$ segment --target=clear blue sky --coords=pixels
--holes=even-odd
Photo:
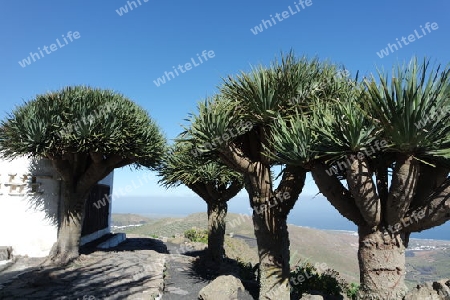
[[[413,55],[429,57],[442,64],[449,63],[450,3],[443,0],[429,1],[324,1],[312,0],[301,5],[298,0],[280,1],[173,1],[135,0],[136,7],[129,1],[133,11],[125,0],[96,1],[78,0],[53,1],[47,0],[16,0],[3,2],[0,14],[0,65],[1,79],[0,96],[1,102],[0,119],[16,106],[38,94],[68,86],[81,84],[117,90],[147,109],[160,126],[169,140],[177,136],[188,113],[196,111],[196,102],[214,93],[222,77],[249,69],[250,64],[269,63],[282,51],[286,52],[292,49],[299,55],[317,56],[345,65],[353,76],[358,69],[362,75],[368,74],[383,66],[388,69],[396,62],[408,61]],[[115,190],[124,189],[126,196],[171,196],[194,195],[187,188],[167,190],[157,185],[155,175],[145,171],[131,172],[128,167],[115,172]],[[173,71],[172,66],[189,63],[192,57],[199,65],[158,87],[153,83],[166,72]],[[383,58],[376,53],[412,33],[414,41],[403,45]],[[19,64],[32,53],[55,44],[44,56],[24,67]],[[277,23],[255,35],[250,31],[264,20],[271,20],[271,14]],[[215,56],[200,64],[197,57],[203,50],[214,51]],[[312,195],[317,191],[309,177],[304,194]],[[78,39],[68,40],[68,31],[79,33]],[[425,24],[436,22],[438,27],[427,32]],[[115,11],[127,5],[127,14],[122,8],[121,15]],[[133,182],[135,186],[126,192],[125,187]],[[147,178],[146,185],[138,184],[143,177]],[[62,46],[57,45],[56,38]]]

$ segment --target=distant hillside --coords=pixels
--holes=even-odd
[[[112,226],[127,226],[132,225],[147,224],[152,222],[153,220],[149,218],[145,217],[135,214],[112,214]]]
[[[351,282],[359,282],[359,271],[357,259],[358,238],[355,232],[328,231],[289,225],[291,257],[291,265],[306,261],[319,264],[326,263],[328,267],[334,269],[340,273],[342,277]],[[411,239],[407,254],[407,283],[411,287],[419,282],[431,281],[443,278],[450,278],[450,241],[443,241]],[[124,224],[131,227],[120,228],[115,231],[162,237],[170,237],[180,235],[192,227],[207,228],[207,213],[196,213],[183,218],[171,218],[151,219],[134,215],[112,214],[113,224]],[[255,251],[250,254],[241,256],[256,258],[256,242],[253,230],[253,225],[250,215],[229,213],[227,217],[227,226],[226,231],[228,235],[232,234],[233,238],[244,240],[251,247],[246,251]],[[142,224],[143,220],[148,222]]]

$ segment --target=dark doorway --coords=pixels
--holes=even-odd
[[[110,186],[101,184],[98,184],[93,187],[91,192],[86,202],[85,211],[85,216],[83,224],[82,232],[82,236],[87,236],[85,235],[91,234],[97,231],[108,227],[108,223],[110,203]]]

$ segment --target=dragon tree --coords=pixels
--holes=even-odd
[[[302,152],[295,150],[297,145],[311,144],[309,168],[320,191],[341,214],[358,226],[359,240],[358,258],[360,269],[360,299],[400,299],[406,294],[405,277],[405,253],[411,232],[419,232],[442,224],[450,219],[450,181],[448,177],[450,166],[450,68],[430,68],[428,62],[419,63],[414,59],[407,65],[395,68],[391,78],[379,71],[378,76],[365,79],[362,83],[342,84],[342,93],[339,100],[322,105],[317,104],[308,118],[298,117],[281,120],[275,128],[274,146],[284,161],[304,165],[305,158]],[[316,143],[311,143],[305,136],[309,136]]]
[[[227,214],[228,208],[227,202],[235,196],[243,187],[242,175],[231,169],[211,154],[207,155],[197,155],[193,153],[194,145],[190,143],[177,141],[167,152],[163,157],[163,161],[159,169],[159,174],[162,178],[159,182],[166,187],[175,187],[183,184],[193,191],[205,201],[207,205],[208,227],[208,256],[210,260],[217,263],[221,263],[225,255],[224,244],[226,225],[225,219]]]
[[[281,61],[276,61],[268,67],[259,66],[254,68],[249,72],[243,72],[237,76],[225,78],[214,101],[207,101],[197,115],[193,117],[189,133],[196,142],[202,152],[217,151],[220,158],[224,163],[244,176],[245,187],[249,195],[250,204],[253,210],[253,220],[259,255],[260,283],[259,299],[290,299],[289,271],[289,239],[286,220],[290,211],[294,206],[304,185],[307,169],[295,164],[284,164],[276,159],[271,141],[272,137],[272,126],[280,116],[285,116],[308,109],[308,102],[317,97],[328,98],[334,87],[327,82],[332,69],[328,64],[321,63],[317,59],[297,58],[291,53],[282,57]],[[278,186],[274,187],[275,175],[273,171],[281,166],[281,179]]]
[[[63,181],[63,191],[60,206],[60,218],[58,226],[57,241],[54,245],[47,260],[46,264],[64,264],[78,257],[85,203],[91,189],[96,183],[115,169],[128,165],[137,167],[144,166],[151,168],[157,167],[165,148],[165,140],[156,124],[142,108],[124,96],[116,92],[83,86],[74,86],[40,95],[18,107],[1,122],[0,133],[0,156],[11,159],[23,155],[32,157],[49,159]]]

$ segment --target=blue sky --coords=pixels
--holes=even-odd
[[[181,1],[125,0],[93,1],[81,0],[53,1],[16,0],[3,2],[0,14],[0,66],[1,78],[0,97],[1,101],[0,118],[4,118],[13,108],[38,94],[68,86],[82,84],[117,90],[144,107],[157,122],[170,141],[182,130],[180,126],[189,113],[196,111],[196,103],[214,92],[222,77],[249,69],[252,64],[267,64],[281,53],[293,49],[297,55],[317,56],[344,65],[353,76],[358,69],[363,76],[376,71],[376,67],[390,69],[394,63],[407,61],[414,55],[430,58],[438,63],[447,64],[450,60],[449,44],[450,22],[448,15],[450,2],[442,0],[430,1],[325,1],[313,0],[309,2],[291,1]],[[115,190],[123,189],[145,176],[148,180],[137,188],[128,189],[125,196],[194,196],[187,188],[167,190],[157,185],[157,177],[152,173],[124,168],[115,172]],[[173,66],[183,65],[193,60],[199,65],[158,87],[153,83],[166,72],[173,71]],[[414,40],[381,58],[377,53],[412,33]],[[19,62],[46,46],[54,49],[24,67]],[[251,29],[272,18],[277,22],[255,35]],[[196,56],[204,51],[214,51],[214,57],[200,64]],[[313,195],[317,190],[309,176],[304,194]],[[423,31],[427,22],[437,24],[429,31]],[[69,33],[78,32],[78,39],[68,40]]]

